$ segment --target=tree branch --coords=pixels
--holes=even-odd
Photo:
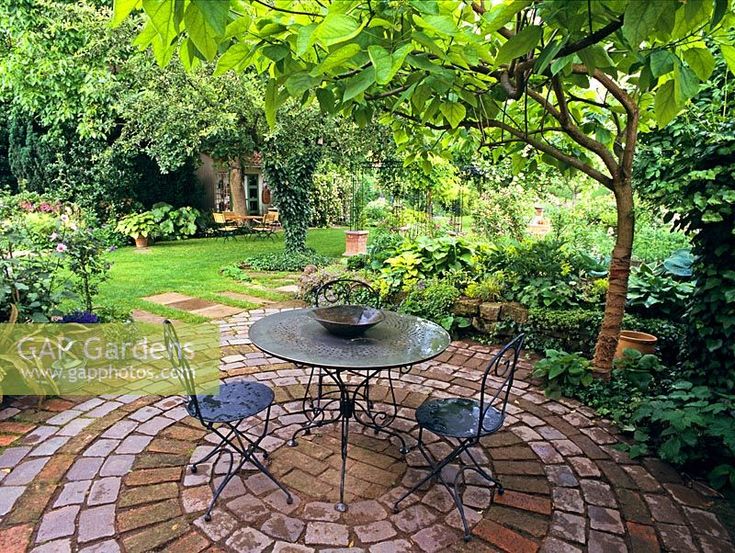
[[[554,146],[543,142],[515,128],[500,121],[490,119],[483,122],[484,126],[501,129],[518,138],[519,140],[528,144],[537,150],[547,154],[575,168],[601,183],[606,187],[612,190],[612,178],[598,170],[588,165],[571,155],[566,153]],[[406,113],[398,111],[394,111],[393,113],[403,118],[419,124],[434,130],[440,130],[445,131],[452,130],[451,126],[447,125],[438,125],[423,121],[418,118]],[[480,122],[463,121],[460,125],[465,128],[476,129],[480,128]]]
[[[279,8],[268,3],[262,0],[254,0],[252,1],[270,9],[274,11],[291,14],[298,15],[304,15],[316,17],[325,17],[321,14],[311,12],[307,12],[295,10],[291,10],[286,8]]]

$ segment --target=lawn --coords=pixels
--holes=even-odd
[[[280,251],[283,247],[282,233],[276,240],[258,240],[243,237],[225,241],[221,239],[196,239],[181,241],[157,243],[146,250],[137,250],[132,247],[122,248],[108,255],[112,265],[108,281],[101,286],[97,303],[102,306],[122,310],[142,309],[156,314],[195,322],[203,319],[195,315],[188,314],[145,301],[140,298],[163,292],[176,292],[220,303],[249,309],[256,307],[258,303],[236,300],[218,294],[226,291],[239,292],[255,298],[274,300],[287,299],[285,295],[274,291],[278,286],[293,283],[295,275],[287,273],[252,273],[253,282],[243,283],[224,276],[220,272],[222,267],[242,261],[245,256]],[[306,243],[322,255],[338,257],[344,252],[344,229],[310,229]]]

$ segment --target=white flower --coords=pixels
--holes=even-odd
[[[54,241],[58,238],[58,234],[55,232],[53,232],[50,236],[50,240],[53,241]]]
[[[66,251],[67,250],[67,246],[65,244],[61,243],[59,243],[56,248],[56,251],[60,253],[62,253]]]

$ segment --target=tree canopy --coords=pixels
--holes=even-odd
[[[697,93],[701,82],[709,78],[716,62],[712,49],[735,71],[735,48],[730,37],[735,21],[730,0],[606,0],[582,2],[515,0],[368,2],[356,0],[232,1],[116,0],[114,22],[119,23],[139,7],[147,16],[137,40],[141,46],[151,46],[160,65],[167,65],[176,53],[187,68],[216,59],[218,73],[250,68],[267,77],[264,112],[270,125],[275,125],[277,109],[289,98],[316,102],[325,113],[343,112],[363,124],[377,115],[393,127],[395,141],[408,152],[407,160],[418,160],[429,170],[433,153],[452,151],[458,143],[468,150],[503,147],[504,152],[517,158],[530,145],[538,158],[557,167],[581,171],[613,191],[618,213],[616,244],[612,252],[606,310],[595,354],[595,366],[609,372],[624,312],[634,231],[634,212],[631,176],[639,130],[668,124]]]

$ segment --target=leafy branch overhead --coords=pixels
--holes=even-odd
[[[713,51],[721,54],[735,72],[735,53],[731,30],[735,24],[729,0],[656,1],[536,2],[521,0],[462,2],[436,2],[421,0],[390,4],[350,1],[331,2],[326,8],[312,0],[281,2],[138,0],[116,0],[114,22],[118,24],[137,8],[143,8],[147,19],[136,43],[142,47],[151,46],[160,65],[169,63],[176,51],[187,68],[217,58],[218,73],[251,67],[269,77],[265,107],[269,123],[275,124],[275,112],[288,97],[317,101],[325,112],[347,112],[359,120],[369,120],[376,108],[371,101],[379,100],[391,114],[397,141],[422,143],[426,161],[432,142],[427,136],[432,127],[447,132],[444,141],[460,137],[469,145],[525,142],[562,165],[583,170],[599,180],[615,176],[598,172],[599,160],[608,172],[612,169],[610,153],[619,156],[629,138],[625,133],[625,116],[631,107],[639,108],[642,128],[667,125],[698,91],[700,82],[708,79],[714,67]],[[428,124],[427,132],[417,134],[407,129],[413,121]],[[608,85],[623,82],[616,91]]]

